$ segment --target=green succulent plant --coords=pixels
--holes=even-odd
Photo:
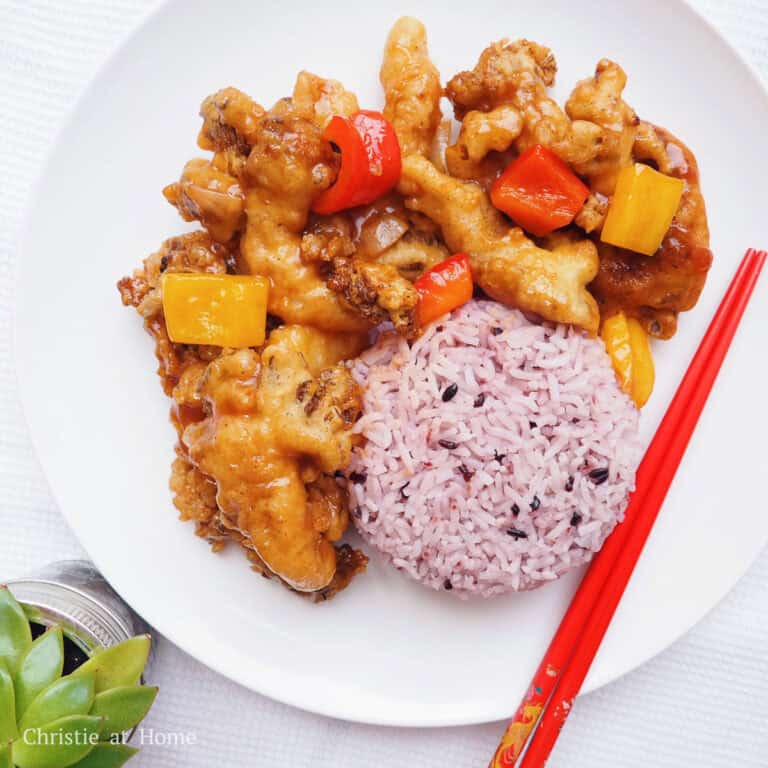
[[[63,675],[64,657],[62,628],[55,625],[33,640],[28,616],[7,588],[0,586],[0,768],[120,768],[139,750],[122,743],[121,735],[136,726],[152,707],[158,688],[140,685],[140,680],[146,664],[151,644],[149,635],[134,637],[110,648],[95,651],[88,660],[68,675]]]

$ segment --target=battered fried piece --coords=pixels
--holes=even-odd
[[[686,162],[679,145],[672,142],[671,147],[675,157],[674,161],[670,156],[665,142],[654,125],[641,121],[637,128],[633,149],[633,156],[635,160],[648,162],[656,167],[660,172],[670,175],[674,175],[675,166],[683,166]]]
[[[395,267],[387,264],[366,261],[361,259],[337,259],[332,262],[328,285],[343,296],[360,314],[374,325],[390,320],[398,332],[406,338],[413,338],[417,335],[416,312],[419,296],[412,283],[400,275]]]
[[[378,257],[378,263],[393,266],[403,278],[413,282],[419,278],[426,270],[430,269],[448,258],[451,254],[445,246],[435,238],[427,238],[411,230]]]
[[[216,484],[198,470],[181,452],[173,462],[169,486],[174,495],[173,502],[179,512],[179,516],[182,521],[193,521],[195,525],[195,533],[209,542],[214,551],[220,551],[230,538],[228,531],[219,523],[219,511],[216,501]]]
[[[557,68],[554,56],[548,48],[527,40],[511,42],[503,40],[491,45],[483,51],[474,69],[457,74],[447,84],[446,93],[453,105],[456,118],[461,120],[471,111],[490,112],[503,105],[515,108],[522,121],[522,130],[514,143],[519,153],[536,144],[541,144],[550,148],[569,164],[586,163],[598,154],[602,138],[602,129],[591,122],[579,120],[572,121],[546,91],[553,84]]]
[[[677,325],[677,314],[695,307],[712,261],[705,205],[700,189],[698,169],[694,156],[688,148],[663,129],[656,128],[657,139],[656,146],[662,147],[669,163],[667,172],[686,181],[680,207],[657,253],[648,257],[599,242],[600,270],[590,289],[598,300],[604,315],[620,309],[639,319],[650,334],[659,338],[667,339],[674,335]]]
[[[163,193],[167,200],[177,208],[182,218],[186,221],[198,220],[216,241],[227,243],[243,228],[245,218],[244,213],[245,196],[236,177],[219,168],[212,162],[202,159],[193,159],[185,165],[180,180],[164,188]],[[227,162],[223,156],[218,156],[221,162]]]
[[[441,226],[444,240],[453,252],[463,251],[469,254],[476,283],[492,298],[525,311],[533,312],[548,320],[578,325],[593,333],[597,331],[599,316],[597,304],[585,287],[597,272],[597,254],[594,244],[587,240],[560,243],[551,251],[538,247],[526,237],[520,228],[512,228],[491,204],[486,194],[474,183],[460,181],[440,173],[424,158],[412,156],[405,159],[403,165],[403,177],[416,192],[406,200],[406,205],[426,214]]]
[[[203,125],[198,136],[198,147],[208,150],[221,151],[233,148],[243,155],[247,155],[250,148],[254,142],[255,132],[259,121],[264,115],[264,109],[246,94],[233,87],[228,87],[218,91],[205,99],[200,107],[200,114],[203,119]]]
[[[296,114],[316,124],[322,130],[333,115],[349,116],[359,110],[357,98],[352,92],[347,91],[340,82],[332,79],[325,79],[303,70],[298,76],[293,90],[292,105]]]
[[[158,371],[165,393],[170,396],[186,369],[190,366],[208,362],[218,354],[219,348],[194,345],[175,344],[168,338],[162,307],[162,299],[159,285],[162,272],[202,272],[218,274],[234,271],[235,255],[231,249],[219,243],[214,242],[208,233],[198,231],[165,240],[159,250],[145,259],[141,268],[136,270],[131,277],[124,277],[117,284],[124,305],[135,307],[144,320],[145,328],[155,340],[156,346],[155,353],[159,363]]]
[[[320,485],[308,491],[307,483],[317,483],[322,473],[332,473],[348,465],[352,442],[351,428],[360,412],[360,393],[348,370],[340,365],[316,369],[324,361],[327,335],[305,328],[285,326],[274,331],[260,356],[255,350],[245,349],[224,353],[209,366],[199,386],[209,413],[203,421],[188,425],[181,438],[195,467],[215,481],[222,524],[246,536],[268,568],[296,590],[312,592],[328,587],[336,573],[337,557],[332,543],[347,526],[346,512],[338,495],[329,496]],[[328,500],[321,504],[320,494]]]
[[[502,105],[488,112],[470,111],[464,117],[456,144],[449,147],[446,152],[446,163],[449,173],[458,178],[475,180],[488,188],[505,166],[510,162],[511,158],[500,153],[505,153],[520,135],[523,128],[522,117],[516,108],[510,105]],[[492,152],[496,154],[489,157]]]
[[[632,151],[636,136],[639,119],[632,108],[623,100],[622,95],[627,79],[625,72],[619,65],[607,59],[602,59],[597,65],[594,76],[578,83],[566,104],[566,111],[570,119],[588,121],[602,128],[602,139],[596,156],[586,161],[574,162],[573,167],[578,174],[586,177],[593,193],[609,196],[614,192],[618,175],[621,169],[632,162]]]
[[[241,257],[247,272],[270,278],[269,312],[289,323],[307,324],[326,331],[351,332],[367,330],[371,325],[339,298],[325,283],[314,264],[304,264],[300,254],[301,234],[306,224],[311,204],[318,194],[329,186],[335,178],[333,153],[316,124],[288,112],[279,116],[269,115],[259,121],[253,137],[254,143],[248,159],[246,171],[250,183],[246,195],[247,227],[241,242]]]
[[[396,21],[387,38],[380,74],[380,80],[384,90],[385,100],[384,116],[395,128],[403,156],[416,153],[426,156],[430,153],[435,135],[442,117],[440,106],[442,91],[439,74],[429,57],[425,26],[413,17],[402,17]]]
[[[590,193],[581,210],[579,211],[574,219],[574,223],[587,233],[597,232],[598,234],[602,228],[604,221],[608,211],[609,203],[608,198],[600,194]]]
[[[401,275],[395,266],[381,262],[386,251],[368,251],[363,247],[367,241],[375,239],[364,235],[370,229],[386,230],[387,217],[377,224],[379,217],[372,206],[350,212],[316,218],[302,239],[302,257],[305,263],[318,263],[329,288],[342,296],[346,302],[373,325],[390,320],[401,334],[408,338],[415,337],[417,330],[415,316],[418,294],[411,281]],[[385,211],[379,212],[384,216],[390,216],[401,223],[395,230],[396,243],[400,241],[404,226],[407,230],[407,224],[399,220],[396,215]],[[389,242],[388,234],[379,232],[379,237]]]
[[[255,570],[267,579],[275,576],[260,557],[249,539],[238,532],[223,525],[221,521],[221,513],[216,503],[216,485],[195,467],[181,451],[172,466],[170,487],[174,495],[174,504],[179,511],[181,521],[194,521],[196,535],[207,540],[214,552],[221,551],[229,542],[242,547]],[[355,550],[347,544],[336,545],[337,566],[332,581],[321,590],[314,592],[297,592],[315,602],[326,601],[348,586],[352,578],[365,570],[368,559],[361,551]],[[337,524],[341,523],[347,507],[346,493],[328,475],[322,475],[316,483],[308,485],[308,497],[316,499],[314,503],[322,505],[323,511],[319,514],[325,514]],[[291,588],[286,582],[279,579],[286,587]],[[336,489],[330,487],[332,482]]]

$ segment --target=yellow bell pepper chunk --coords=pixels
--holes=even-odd
[[[658,250],[679,206],[684,187],[684,180],[665,175],[644,164],[638,163],[623,168],[619,175],[617,184],[601,234],[603,242],[650,256]]]
[[[172,341],[180,343],[212,345],[226,347],[248,347],[261,345],[265,340],[268,285],[268,280],[262,277],[197,273],[166,273],[162,280],[163,307],[168,334]]]
[[[638,408],[642,408],[648,400],[653,390],[655,379],[655,370],[648,335],[640,323],[634,318],[628,318],[622,311],[605,319],[602,324],[601,335],[611,360],[622,390],[632,398]]]

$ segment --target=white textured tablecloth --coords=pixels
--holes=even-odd
[[[15,233],[28,190],[63,115],[107,54],[155,3],[150,0],[36,0],[32,2],[0,0],[0,579],[21,575],[40,563],[85,554],[57,510],[31,446],[18,401],[11,349],[11,319],[14,294]],[[735,589],[700,625],[665,653],[623,679],[588,696],[581,697],[551,760],[552,768],[693,768],[768,767],[768,555],[766,551]],[[387,729],[354,725],[307,714],[256,695],[213,673],[161,638],[151,680],[161,686],[161,695],[145,725],[159,733],[195,734],[197,745],[180,747],[149,745],[131,765],[148,766],[295,768],[355,768],[372,765],[390,768],[454,768],[486,765],[500,731],[500,725],[431,730]],[[695,4],[768,78],[768,0],[696,0]],[[756,502],[768,509],[764,497]]]

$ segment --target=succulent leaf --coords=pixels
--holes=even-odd
[[[136,754],[139,750],[124,744],[112,743],[100,743],[82,760],[72,766],[72,768],[119,768],[125,764],[130,758]]]
[[[95,673],[85,674],[76,676],[68,676],[58,679],[41,692],[30,704],[19,723],[19,730],[22,732],[28,728],[35,728],[71,715],[82,715],[89,714],[94,701],[95,691]]]
[[[158,691],[157,687],[139,686],[124,686],[111,689],[95,696],[91,713],[105,718],[101,734],[102,740],[133,728],[146,716],[154,701]]]
[[[97,694],[110,689],[121,686],[135,685],[139,680],[145,668],[151,644],[150,635],[141,635],[129,639],[117,645],[105,649],[97,653],[75,671],[75,675],[92,672],[96,672],[96,690]]]
[[[14,672],[20,659],[32,644],[32,637],[29,622],[22,608],[7,588],[3,586],[0,591],[0,661],[4,661],[9,671]]]
[[[17,734],[16,721],[15,694],[13,680],[4,663],[0,662],[0,744],[4,744],[14,739]]]
[[[60,627],[53,627],[35,640],[20,660],[14,678],[16,697],[16,710],[17,718],[21,718],[33,699],[53,682],[61,677],[62,673],[64,660],[62,631]]]
[[[38,729],[34,728],[22,733],[22,736],[13,743],[12,752],[13,760],[18,768],[68,768],[80,761],[93,750],[102,724],[101,718],[82,715],[74,715],[62,718]]]
[[[12,760],[11,744],[7,743],[0,746],[0,768],[14,768]]]

